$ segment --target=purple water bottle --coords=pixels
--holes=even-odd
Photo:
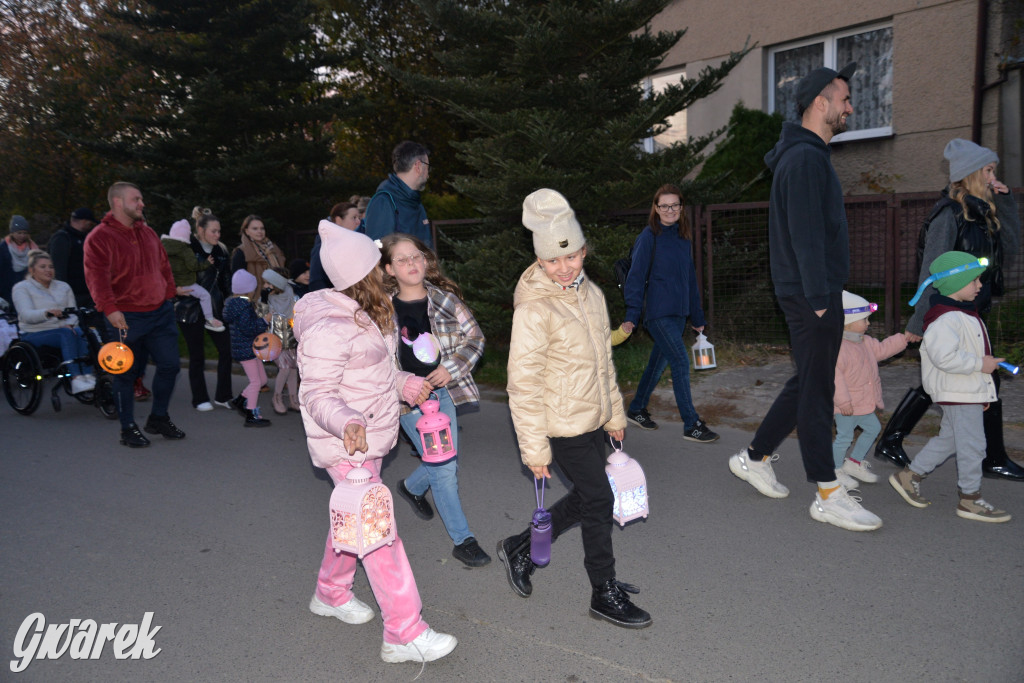
[[[543,498],[544,484],[542,479],[535,479],[535,494],[537,506],[533,514],[531,525],[531,540],[530,553],[531,561],[540,568],[549,564],[551,555],[552,527],[551,522],[551,515],[543,506]]]

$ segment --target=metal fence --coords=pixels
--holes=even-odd
[[[768,249],[768,202],[687,207],[694,230],[695,258],[699,279],[704,285],[705,314],[716,337],[739,342],[788,343],[788,330],[776,302],[770,276]],[[916,252],[919,231],[937,198],[936,193],[908,193],[845,198],[849,226],[851,265],[848,289],[880,305],[873,318],[872,333],[880,337],[903,329],[913,310],[906,304],[916,290],[919,267]],[[1006,291],[987,318],[994,344],[1024,343],[1024,264],[1020,254],[1008,255],[1004,264]],[[472,237],[480,227],[476,220],[435,221],[440,255],[444,258],[447,239],[460,240]],[[613,212],[609,217],[637,233],[646,224],[647,210]],[[1014,191],[1019,215],[1024,213],[1024,197],[1020,188]]]

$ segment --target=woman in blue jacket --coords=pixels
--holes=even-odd
[[[646,408],[655,387],[667,365],[671,367],[671,375],[677,407],[684,422],[684,439],[701,443],[713,442],[719,438],[699,417],[692,403],[689,380],[689,353],[682,340],[687,318],[695,331],[702,332],[705,322],[692,254],[690,226],[684,214],[680,190],[674,185],[666,184],[655,193],[648,225],[637,238],[633,251],[631,268],[625,282],[626,320],[621,327],[624,332],[631,333],[642,317],[645,327],[655,343],[648,362],[627,412],[627,420],[642,429],[657,429]]]

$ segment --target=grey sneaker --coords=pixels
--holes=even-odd
[[[709,443],[719,439],[719,435],[711,430],[702,420],[698,419],[694,427],[690,430],[684,431],[683,438],[686,440],[701,443]]]
[[[965,519],[993,523],[1001,523],[1010,521],[1012,517],[1009,513],[998,509],[983,499],[982,500],[980,491],[973,494],[959,493],[960,501],[956,510],[957,516]]]
[[[926,508],[931,502],[920,495],[920,483],[924,477],[914,472],[907,467],[889,476],[889,483],[905,501],[911,505],[918,508]]]
[[[882,521],[878,516],[863,508],[860,504],[860,498],[849,494],[846,488],[841,485],[832,491],[827,499],[822,498],[820,491],[816,492],[814,501],[810,507],[810,515],[814,520],[829,524],[852,531],[869,531],[879,529],[882,525]]]
[[[637,412],[627,412],[627,420],[641,429],[646,430],[654,430],[658,429],[658,425],[651,417],[646,409],[644,409]]]

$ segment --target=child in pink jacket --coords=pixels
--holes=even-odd
[[[876,482],[878,478],[870,469],[865,456],[882,429],[874,410],[884,408],[877,363],[902,351],[908,346],[905,334],[898,333],[887,338],[881,342],[865,334],[869,326],[868,317],[878,306],[850,292],[842,291],[845,326],[835,373],[834,409],[836,426],[836,437],[833,443],[833,453],[838,481],[848,488],[857,488],[857,480],[868,483]],[[862,431],[852,450],[846,455],[858,426]]]
[[[337,486],[350,470],[361,465],[372,472],[374,481],[380,482],[380,461],[396,444],[399,425],[399,398],[416,405],[426,399],[432,386],[422,378],[397,370],[394,362],[397,339],[393,309],[377,267],[381,252],[366,235],[338,228],[326,220],[319,225],[322,265],[335,288],[308,293],[294,307],[294,334],[298,341],[297,362],[302,379],[299,400],[309,452],[315,466],[325,468]],[[385,662],[431,661],[449,654],[458,643],[454,636],[433,631],[420,616],[422,605],[402,540],[396,536],[394,544],[382,546],[363,557],[362,563],[382,615],[384,629],[381,656]],[[329,531],[316,589],[309,608],[315,614],[334,617],[353,625],[372,620],[373,610],[354,596],[351,590],[357,565],[355,554],[334,551]]]

